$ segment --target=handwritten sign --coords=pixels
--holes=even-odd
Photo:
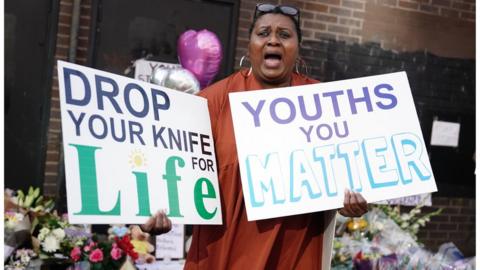
[[[135,71],[134,78],[141,81],[150,82],[154,69],[163,67],[166,68],[180,68],[181,66],[182,65],[169,63],[140,59],[136,61],[135,62]]]
[[[155,249],[156,258],[164,258],[162,259],[169,258],[180,259],[184,257],[184,244],[185,240],[184,235],[184,226],[179,224],[173,224],[171,231],[165,234],[160,235],[156,236],[156,251]]]
[[[65,62],[59,60],[58,65],[62,125],[69,221],[73,223],[143,223],[155,212],[160,209],[167,209],[167,213],[173,223],[194,224],[221,224],[221,213],[215,154],[206,99],[129,78]]]
[[[460,123],[441,121],[434,120],[432,127],[431,140],[430,145],[441,146],[457,147],[458,145],[460,129]]]
[[[368,202],[372,202],[436,191],[436,186],[421,131],[406,74],[402,72],[390,74],[319,84],[269,90],[236,92],[229,95],[246,207],[249,220],[256,220],[343,207],[344,188],[362,193]]]

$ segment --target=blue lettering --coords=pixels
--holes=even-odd
[[[265,100],[260,100],[258,106],[257,104],[257,108],[255,109],[247,102],[242,102],[242,105],[251,113],[254,118],[254,123],[255,127],[259,127],[260,126],[260,122],[259,115],[265,103]]]
[[[134,83],[130,83],[125,86],[124,92],[124,96],[125,104],[130,113],[135,116],[141,118],[145,117],[148,113],[149,109],[148,100],[148,98],[144,90],[140,85]],[[137,90],[141,95],[143,99],[143,105],[142,102],[136,102],[136,104],[138,104],[142,105],[143,110],[137,111],[135,110],[132,105],[130,98],[130,94],[132,90]]]
[[[104,77],[99,75],[95,75],[95,79],[97,96],[98,107],[100,110],[104,110],[104,108],[103,97],[107,97],[107,98],[110,102],[117,113],[122,113],[120,107],[113,97],[117,96],[119,92],[119,88],[117,83],[112,79],[107,77]],[[108,84],[111,86],[112,90],[110,91],[106,91],[103,87],[103,83]]]
[[[108,132],[107,125],[106,121],[99,115],[97,114],[93,114],[89,119],[89,121],[88,126],[91,134],[97,139],[104,139],[107,135]],[[100,123],[96,125],[95,126],[96,126],[100,128],[100,129],[97,134],[94,128],[94,121],[94,120],[98,119],[97,123]]]
[[[281,171],[281,167],[278,155],[278,153],[268,153],[263,164],[256,155],[249,155],[246,159],[246,166],[248,186],[250,194],[250,202],[253,207],[261,207],[265,204],[264,192],[272,191],[272,198],[273,204],[283,204],[285,201],[285,194],[283,184],[283,177]]]
[[[69,104],[80,106],[84,106],[88,104],[90,100],[91,96],[91,90],[90,85],[86,76],[80,71],[64,67],[63,71],[64,75],[65,85],[65,91],[66,103]],[[72,95],[71,75],[74,75],[78,77],[82,80],[84,88],[84,94],[85,92],[83,99],[74,99]]]
[[[72,111],[68,110],[68,113],[70,116],[75,125],[76,135],[79,136],[80,136],[80,125],[83,120],[84,116],[85,118],[85,114],[83,111],[80,115],[78,119],[76,119]]]
[[[274,100],[273,100],[270,106],[270,112],[272,119],[276,122],[280,124],[287,124],[294,120],[296,113],[295,107],[291,100],[290,100],[286,98],[278,98]],[[277,106],[280,102],[285,103],[289,108],[289,116],[285,119],[280,119],[280,118],[277,114],[277,109],[276,111]]]
[[[361,102],[365,102],[367,109],[368,112],[374,111],[373,110],[368,89],[368,87],[364,87],[362,88],[363,92],[363,97],[361,97],[355,98],[353,95],[353,91],[350,89],[347,90],[347,93],[351,110],[352,114],[357,114],[357,109],[356,104]]]
[[[163,91],[155,89],[152,88],[152,103],[153,103],[152,107],[154,112],[154,116],[155,120],[159,121],[159,110],[168,110],[170,107],[170,101],[168,95]],[[164,100],[164,103],[158,103],[157,95],[158,96],[162,96]]]
[[[415,134],[409,133],[402,133],[393,135],[391,139],[395,154],[397,165],[399,169],[401,179],[404,184],[410,183],[413,177],[412,174],[411,169],[413,169],[418,177],[423,181],[429,180],[431,178],[432,174],[430,170],[421,160],[422,153],[421,140]]]
[[[391,169],[387,168],[387,164],[391,164],[392,158],[393,158],[390,151],[387,151],[387,142],[385,138],[381,137],[365,139],[362,144],[363,154],[364,154],[367,170],[368,177],[372,188],[376,188],[390,186],[394,186],[398,184],[398,175],[395,169]]]
[[[302,187],[306,188],[311,199],[319,198],[321,195],[321,193],[319,185],[311,167],[303,150],[296,150],[291,153],[290,158],[290,201],[295,202],[300,201],[302,192]]]
[[[392,86],[388,84],[380,84],[374,88],[374,92],[377,97],[386,99],[390,100],[390,104],[385,104],[380,102],[376,102],[376,104],[380,109],[384,109],[385,110],[394,108],[397,104],[397,98],[393,95],[389,93],[382,93],[381,90],[384,89],[390,91],[394,90]]]

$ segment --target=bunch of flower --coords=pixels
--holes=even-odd
[[[39,255],[41,259],[53,258],[60,259],[67,259],[64,255],[68,250],[69,244],[68,246],[69,240],[66,236],[65,229],[70,225],[55,213],[45,213],[35,218],[32,228],[32,242],[34,249]]]
[[[429,222],[431,217],[434,216],[439,215],[443,209],[439,209],[433,212],[421,215],[421,208],[425,205],[419,204],[407,213],[402,213],[399,205],[394,206],[388,205],[378,205],[377,208],[381,210],[391,219],[403,230],[407,232],[411,235],[414,240],[418,239],[417,235],[420,228],[425,226],[427,222]]]
[[[138,254],[133,250],[133,246],[130,241],[130,237],[126,235],[122,237],[115,237],[113,241],[110,240],[106,241],[98,241],[95,236],[83,245],[75,246],[71,249],[69,256],[73,262],[84,261],[88,261],[91,265],[91,269],[120,269],[123,264],[127,261],[127,257],[131,257],[134,261],[138,258]]]
[[[420,206],[405,214],[400,213],[400,208],[382,205],[374,207],[360,219],[349,219],[342,217],[337,217],[337,236],[334,241],[332,263],[332,270],[361,269],[376,269],[383,270],[406,269],[431,269],[435,270],[446,269],[474,269],[474,258],[465,258],[453,243],[445,243],[439,247],[439,251],[435,254],[425,249],[414,237],[418,226],[409,229],[405,224],[424,226],[431,216],[439,213],[439,211],[420,216]],[[462,268],[456,267],[460,264]]]
[[[24,214],[12,211],[6,211],[4,217],[4,225],[6,230],[14,230],[17,225],[24,220]]]
[[[63,241],[65,237],[65,233],[64,229],[60,227],[59,228],[51,229],[47,228],[49,227],[43,227],[38,235],[38,239],[40,242],[43,251],[47,253],[53,253],[59,251],[60,251],[61,246],[61,242]]]
[[[26,212],[51,212],[54,207],[54,203],[53,199],[46,199],[44,196],[40,195],[40,188],[29,187],[28,193],[26,194],[21,190],[17,190],[17,193],[10,190],[7,190],[5,195],[9,201],[18,207],[20,211]]]
[[[33,250],[29,249],[20,249],[16,251],[14,255],[10,257],[10,261],[9,262],[5,267],[6,270],[15,270],[26,269],[32,259],[36,257],[37,255]]]

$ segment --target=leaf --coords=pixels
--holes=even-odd
[[[42,204],[41,203],[44,198],[41,194],[40,196],[36,198],[35,202],[35,206],[36,205]]]
[[[32,195],[33,195],[34,198],[37,198],[39,196],[40,192],[40,188],[38,186],[34,191]]]

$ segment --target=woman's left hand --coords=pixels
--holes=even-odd
[[[366,213],[368,210],[367,202],[366,201],[360,193],[352,192],[349,190],[345,190],[344,203],[344,207],[338,211],[340,214],[347,217],[359,217]]]
[[[161,210],[163,211],[159,211],[154,215],[149,218],[145,224],[140,225],[142,231],[155,235],[158,235],[166,233],[170,231],[172,227],[172,225],[171,221],[166,214],[165,211]]]

